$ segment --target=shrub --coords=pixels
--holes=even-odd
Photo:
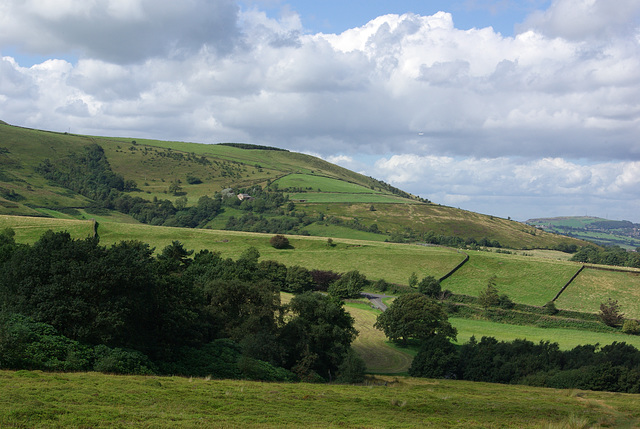
[[[290,247],[290,245],[289,240],[283,235],[279,234],[274,236],[270,239],[270,242],[271,246],[277,249],[285,249]]]
[[[552,301],[548,301],[543,307],[544,312],[549,315],[553,315],[557,314],[559,310],[556,307],[554,302]]]
[[[640,325],[637,320],[627,319],[629,320],[625,320],[622,327],[622,331],[627,334],[636,335],[640,334]]]
[[[499,301],[498,305],[500,308],[507,309],[512,309],[515,305],[515,304],[508,295],[504,294],[499,296]]]

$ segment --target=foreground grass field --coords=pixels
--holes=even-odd
[[[166,377],[118,376],[89,373],[52,374],[24,371],[0,371],[0,427],[243,427],[247,428],[300,427],[320,428],[331,427],[386,427],[491,428],[608,427],[637,427],[640,423],[640,408],[635,395],[579,391],[567,391],[528,387],[454,381],[380,377],[363,386],[312,384],[290,384]]]

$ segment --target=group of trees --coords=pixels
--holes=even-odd
[[[622,248],[617,246],[608,246],[603,248],[599,248],[595,246],[589,245],[583,247],[576,252],[570,260],[574,261],[586,263],[621,266],[640,268],[640,253],[636,252],[629,252]]]
[[[633,393],[640,393],[640,351],[631,345],[616,342],[600,348],[596,345],[578,346],[571,350],[561,351],[557,343],[543,342],[536,344],[528,340],[499,341],[491,337],[483,337],[479,342],[473,337],[464,345],[457,347],[441,338],[434,337],[426,342],[415,358],[409,371],[410,375],[422,377],[443,377],[474,381],[514,384],[522,384],[554,388],[600,390]]]
[[[99,237],[77,240],[64,233],[47,232],[33,245],[15,244],[11,230],[0,233],[0,350],[0,368],[68,370],[104,370],[109,372],[202,375],[264,379],[335,379],[346,364],[350,372],[358,365],[348,350],[356,334],[351,317],[335,297],[312,292],[315,284],[311,272],[301,267],[288,267],[273,261],[260,261],[257,249],[249,248],[236,260],[222,258],[219,253],[204,250],[194,254],[175,241],[154,256],[154,249],[139,241],[125,241],[106,247],[99,245]],[[281,289],[297,293],[287,305],[280,303]]]

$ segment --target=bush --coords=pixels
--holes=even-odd
[[[625,320],[622,327],[622,331],[627,334],[636,335],[640,334],[640,325],[637,320],[627,319],[629,320]]]
[[[548,301],[543,307],[544,312],[549,315],[553,315],[557,314],[559,310],[556,307],[554,302],[552,301]]]
[[[279,234],[274,236],[270,239],[270,242],[271,246],[277,249],[286,249],[290,247],[290,245],[289,240],[283,235]]]
[[[94,371],[105,373],[133,375],[151,375],[155,373],[153,365],[147,356],[138,351],[118,348],[112,349],[103,345],[95,346],[95,356]]]

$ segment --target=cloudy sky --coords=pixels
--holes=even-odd
[[[0,120],[23,126],[78,133],[212,143],[232,141],[271,145],[312,154],[374,177],[441,204],[519,220],[559,215],[589,215],[640,222],[640,0],[200,0],[0,0]]]

